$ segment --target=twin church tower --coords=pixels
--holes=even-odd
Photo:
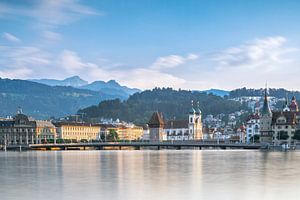
[[[188,119],[180,120],[173,120],[165,121],[163,117],[162,113],[157,112],[153,113],[153,114],[148,124],[150,130],[149,137],[150,141],[176,140],[180,141],[187,140],[199,140],[203,138],[202,125],[202,113],[199,107],[199,103],[197,103],[197,108],[195,109],[192,101],[192,106],[189,111]]]

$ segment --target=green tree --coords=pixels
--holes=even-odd
[[[289,138],[289,136],[287,132],[285,131],[280,131],[277,136],[277,139],[280,140],[285,140]]]
[[[293,137],[294,140],[300,140],[300,130],[296,130]]]
[[[260,140],[260,136],[258,135],[254,135],[254,143],[258,143]],[[250,142],[253,142],[253,135],[250,139]]]
[[[106,139],[108,140],[106,141],[115,141],[119,140],[118,134],[116,130],[109,130],[109,134],[108,134]]]

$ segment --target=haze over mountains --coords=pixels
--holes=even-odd
[[[109,100],[120,99],[121,101],[130,99],[133,94],[142,92],[138,89],[122,86],[114,80],[106,81],[97,81],[89,83],[78,76],[74,76],[63,80],[47,79],[19,80],[9,79],[0,79],[0,116],[13,116],[19,106],[23,109],[24,113],[39,119],[46,119],[52,116],[59,117],[75,114],[78,110],[86,108],[91,112],[92,105],[96,106],[103,101],[110,102]],[[192,91],[209,94],[212,99],[220,97],[225,97],[225,99],[238,97],[241,96],[258,96],[262,95],[262,89],[252,89],[242,88],[231,91],[213,89],[202,91]],[[284,98],[288,94],[289,96],[294,95],[299,99],[300,97],[300,92],[288,91],[284,89],[270,89],[270,95],[280,98]],[[162,90],[158,93],[152,94],[149,97],[150,104],[162,97],[155,95],[160,95],[168,97],[168,90]],[[142,103],[138,106],[145,108],[146,104]],[[150,110],[145,110],[141,109],[142,112],[150,112]],[[206,108],[211,106],[209,102],[207,103]],[[102,113],[102,111],[98,109],[98,114]],[[109,110],[111,106],[104,107]],[[130,119],[132,119],[134,115],[132,110],[132,115]],[[176,94],[176,89],[171,92]],[[140,97],[138,93],[135,98]],[[163,103],[168,107],[167,102]],[[129,105],[128,109],[133,109]],[[152,110],[156,108],[150,106]],[[177,98],[172,100],[176,102]],[[117,115],[111,115],[115,117]],[[206,98],[206,96],[201,97]],[[125,113],[129,111],[124,111]]]
[[[117,98],[123,100],[127,99],[132,94],[139,91],[138,89],[132,89],[125,86],[121,86],[117,82],[112,80],[107,82],[101,81],[94,82],[90,84],[79,77],[75,76],[62,80],[49,79],[31,80],[0,79],[0,116],[13,116],[16,112],[17,108],[21,107],[25,113],[36,118],[46,119],[52,116],[59,117],[77,113],[76,112],[81,108],[96,104],[104,100],[113,99]]]
[[[125,86],[121,86],[119,83],[114,80],[106,81],[108,82],[102,81],[95,81],[89,84],[89,82],[80,78],[79,76],[73,76],[63,80],[51,79],[29,79],[29,81],[35,82],[51,86],[70,86],[75,88],[92,90],[93,91],[100,91],[106,93],[108,93],[114,95],[124,96],[124,98],[128,98],[128,96],[141,91],[141,90],[134,88],[129,88]]]

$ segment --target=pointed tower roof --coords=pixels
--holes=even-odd
[[[200,109],[200,105],[198,100],[197,105],[196,114],[199,115],[202,113]]]
[[[194,108],[193,109],[193,105],[194,103],[192,99],[191,103],[191,107],[189,111],[189,114],[195,114],[196,112]]]
[[[290,109],[288,103],[288,95],[286,94],[285,102],[283,106],[283,112],[287,112],[291,110]]]
[[[290,111],[296,112],[300,111],[299,110],[296,98],[294,95],[292,98],[291,104],[289,105]]]
[[[263,115],[269,115],[273,114],[271,112],[271,110],[269,106],[267,92],[267,88],[266,86],[264,93],[264,102],[261,113]]]
[[[164,121],[161,113],[158,112],[154,112],[148,123],[149,128],[163,128],[164,125]]]

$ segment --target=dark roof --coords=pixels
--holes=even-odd
[[[189,124],[188,120],[169,120],[171,121],[167,121],[167,123],[166,123],[164,128],[167,129],[175,129],[184,128],[188,128],[188,122]]]
[[[296,118],[297,114],[298,113],[289,111],[287,112],[273,112],[272,119],[272,125],[277,124],[280,124],[278,123],[277,123],[277,119],[282,116],[284,116],[286,119],[286,123],[280,123],[282,125],[294,125],[296,122]]]
[[[83,123],[76,122],[57,122],[53,123],[56,127],[65,126],[100,126],[100,124]]]
[[[255,113],[257,114],[253,114],[249,115],[247,119],[245,120],[248,121],[254,119],[260,119],[260,118],[259,114]]]
[[[154,112],[148,123],[149,128],[162,128],[164,125],[164,121],[162,115],[162,113],[156,112]]]

